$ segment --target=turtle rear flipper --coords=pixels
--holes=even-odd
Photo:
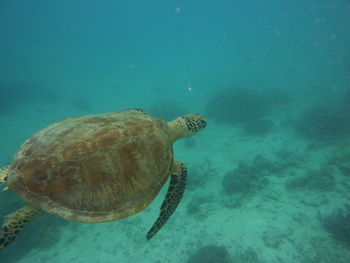
[[[4,248],[10,244],[15,238],[19,231],[23,229],[24,225],[27,223],[39,213],[39,209],[31,206],[25,206],[10,214],[4,217],[5,221],[1,228],[0,229],[0,250]]]
[[[167,193],[163,202],[161,206],[159,216],[147,234],[146,239],[149,240],[157,233],[170,217],[173,213],[177,207],[180,202],[184,192],[186,184],[187,174],[187,170],[184,164],[178,162],[174,163],[177,167],[177,173],[172,174],[170,178],[170,182]]]

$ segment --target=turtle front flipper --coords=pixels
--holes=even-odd
[[[8,171],[9,166],[2,168],[0,168],[0,185],[4,183],[5,183],[7,177]]]
[[[39,209],[31,206],[25,206],[10,214],[4,217],[5,222],[4,223],[0,229],[0,250],[4,248],[10,244],[15,238],[19,231],[23,229],[24,225],[27,223],[39,213]]]
[[[187,170],[184,164],[176,162],[177,169],[175,170],[178,171],[170,176],[170,182],[167,193],[163,202],[160,209],[160,214],[156,221],[151,228],[147,234],[146,239],[149,240],[157,233],[170,217],[173,213],[179,204],[184,192],[186,184],[187,174]]]

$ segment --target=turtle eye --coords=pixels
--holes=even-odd
[[[207,125],[207,121],[203,119],[201,120],[199,120],[199,125],[201,128],[202,129],[206,127]]]

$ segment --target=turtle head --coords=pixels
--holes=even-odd
[[[169,128],[171,133],[174,140],[175,141],[182,138],[191,136],[201,131],[206,127],[207,123],[207,122],[201,115],[197,114],[189,114],[179,117],[172,121],[168,123]]]

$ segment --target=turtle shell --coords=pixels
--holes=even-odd
[[[172,171],[174,164],[172,149],[172,142],[166,122],[141,113],[135,110],[84,116],[72,118],[53,124],[35,134],[25,142],[15,156],[13,163],[11,164],[7,181],[9,188],[30,203],[48,212],[70,220],[86,222],[100,222],[117,220],[134,214],[145,208],[153,200],[164,184]]]

